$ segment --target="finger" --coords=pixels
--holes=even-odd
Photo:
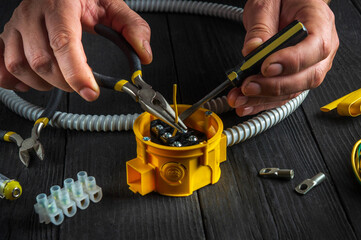
[[[73,89],[87,101],[94,101],[99,95],[99,88],[95,80],[91,70],[87,63],[86,57],[84,51],[81,41],[82,29],[80,21],[81,7],[78,1],[65,0],[63,1],[55,1],[53,6],[45,13],[45,22],[48,33],[49,42],[62,74],[65,80],[69,85]]]
[[[299,95],[301,92],[289,94],[290,95],[286,95],[271,97],[254,97],[246,96],[242,93],[240,88],[234,88],[236,89],[232,89],[228,95],[228,102],[231,107],[236,108],[240,108],[240,107],[244,108],[249,107],[255,107],[253,106],[268,104],[276,102],[280,102],[284,101],[289,100]]]
[[[298,19],[304,24],[308,31],[309,35],[301,42],[294,46],[283,49],[269,56],[264,62],[261,69],[263,75],[267,77],[271,77],[283,74],[285,75],[295,73],[307,68],[328,57],[334,50],[332,40],[333,34],[334,18],[332,12],[328,13],[322,13],[326,10],[311,9],[308,14],[306,19]],[[330,17],[322,17],[326,15]],[[313,19],[319,19],[316,21]]]
[[[272,109],[283,105],[287,103],[290,100],[283,100],[285,101],[276,102],[272,102],[272,103],[255,106],[245,107],[240,107],[236,109],[236,114],[241,117],[249,115],[253,115],[258,113],[262,111]]]
[[[0,36],[0,87],[12,90],[14,90],[22,92],[29,90],[29,87],[20,81],[8,72],[5,66],[4,57],[4,43]]]
[[[143,64],[147,64],[151,63],[153,58],[152,51],[150,45],[150,41],[151,31],[149,26],[147,22],[140,17],[137,13],[130,9],[124,1],[118,1],[111,0],[107,1],[103,1],[103,5],[105,9],[106,15],[106,19],[103,20],[110,25],[116,31],[121,33],[134,49],[138,55],[140,59]]]
[[[330,68],[333,56],[334,55],[330,55],[329,57],[313,66],[306,69],[300,72],[290,75],[284,75],[276,77],[266,78],[261,75],[255,75],[250,77],[246,79],[242,86],[242,93],[247,96],[278,96],[287,95],[299,92],[308,89],[315,88],[321,84],[327,72]]]
[[[272,36],[278,32],[279,21],[280,7],[280,0],[251,0],[246,3],[244,10],[243,20],[244,26],[247,32],[246,35],[244,45],[242,52],[244,56],[248,55],[250,52],[267,40]]]
[[[54,56],[50,47],[46,30],[43,21],[39,18],[32,18],[33,23],[25,27],[20,26],[24,47],[24,52],[28,62],[33,71],[47,82],[56,87],[65,91],[72,91],[72,88],[68,85],[63,76],[60,70],[57,62]]]
[[[23,42],[21,36],[19,32],[15,30],[6,32],[2,35],[4,42],[5,47],[4,54],[4,61],[7,71],[15,77],[29,86],[33,88],[41,91],[45,91],[50,90],[52,86],[39,77],[30,67],[24,54]]]

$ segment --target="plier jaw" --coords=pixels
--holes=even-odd
[[[132,96],[133,99],[141,105],[142,109],[162,120],[179,131],[183,132],[187,131],[187,127],[181,120],[177,123],[175,122],[176,118],[174,110],[170,106],[165,99],[160,93],[153,90],[151,86],[142,79],[141,63],[138,56],[134,50],[124,38],[122,35],[108,27],[98,24],[94,28],[95,32],[104,37],[110,40],[120,48],[126,55],[129,63],[130,71],[132,74],[130,83],[126,80],[107,76],[94,72],[93,73],[98,85],[104,87],[125,92]]]
[[[187,127],[180,118],[176,124],[176,119],[175,112],[165,99],[162,94],[154,90],[149,84],[145,83],[140,74],[134,78],[134,83],[139,89],[134,93],[137,97],[138,101],[143,109],[166,123],[181,132],[187,132]]]
[[[19,155],[22,162],[27,166],[29,165],[30,156],[30,152],[33,151],[37,156],[40,160],[43,160],[45,155],[45,151],[42,145],[38,140],[41,131],[44,126],[44,123],[40,122],[35,124],[32,129],[31,137],[24,140],[21,144],[20,150],[19,151]]]

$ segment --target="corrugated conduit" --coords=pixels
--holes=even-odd
[[[133,1],[125,1],[132,9],[138,12],[167,12],[197,14],[223,18],[242,23],[242,17],[243,9],[236,7],[220,4],[194,1],[164,0],[135,0]],[[90,115],[67,113],[57,111],[49,123],[51,126],[80,131],[120,131],[132,129],[134,121],[140,114],[114,115]],[[229,146],[246,140],[268,129],[284,119],[299,107],[307,95],[309,91],[305,91],[297,97],[280,107],[264,112],[253,118],[245,122],[224,130],[227,137],[227,145]],[[0,88],[0,99],[6,106],[19,115],[29,120],[34,121],[39,117],[44,109],[27,102],[12,91]],[[231,110],[231,108],[227,103],[227,98],[224,96],[219,98],[212,100],[205,104],[204,107],[218,114]]]

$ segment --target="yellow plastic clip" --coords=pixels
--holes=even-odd
[[[126,80],[121,80],[117,82],[114,86],[114,90],[118,91],[122,91],[123,86],[127,83],[129,82]]]
[[[12,135],[16,133],[14,132],[10,131],[8,132],[4,135],[3,140],[7,142],[11,142],[10,137]]]
[[[48,124],[49,120],[47,117],[45,117],[37,119],[34,125],[41,123],[45,124],[44,125],[44,127]]]
[[[135,84],[134,79],[139,76],[142,77],[142,71],[140,70],[138,70],[134,72],[131,77],[131,81]]]
[[[359,89],[346,95],[324,106],[319,109],[324,112],[328,112],[336,108],[339,115],[344,116],[350,116],[355,117],[361,114],[361,89]]]

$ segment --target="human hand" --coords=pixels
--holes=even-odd
[[[266,59],[262,65],[261,74],[248,77],[239,88],[235,88],[230,91],[228,95],[228,104],[236,109],[236,113],[240,116],[251,115],[269,109],[283,105],[291,99],[297,96],[304,90],[314,88],[320,85],[325,77],[326,73],[330,70],[334,58],[339,45],[339,41],[336,30],[333,13],[325,2],[321,0],[312,0],[308,1],[298,0],[248,0],[244,9],[243,22],[247,32],[244,45],[242,52],[245,56],[294,20],[298,20],[304,24],[308,31],[309,36],[297,45],[283,49],[273,54]]]
[[[88,65],[81,40],[83,29],[94,33],[94,26],[99,23],[112,27],[116,31],[122,34],[131,45],[139,56],[143,64],[149,64],[152,60],[152,53],[150,45],[150,27],[142,18],[128,7],[124,1],[112,0],[23,0],[15,10],[9,22],[5,25],[4,30],[0,35],[0,87],[21,91],[27,91],[30,87],[42,91],[49,90],[54,86],[65,91],[76,91],[87,101],[94,101],[99,96],[99,88]]]

